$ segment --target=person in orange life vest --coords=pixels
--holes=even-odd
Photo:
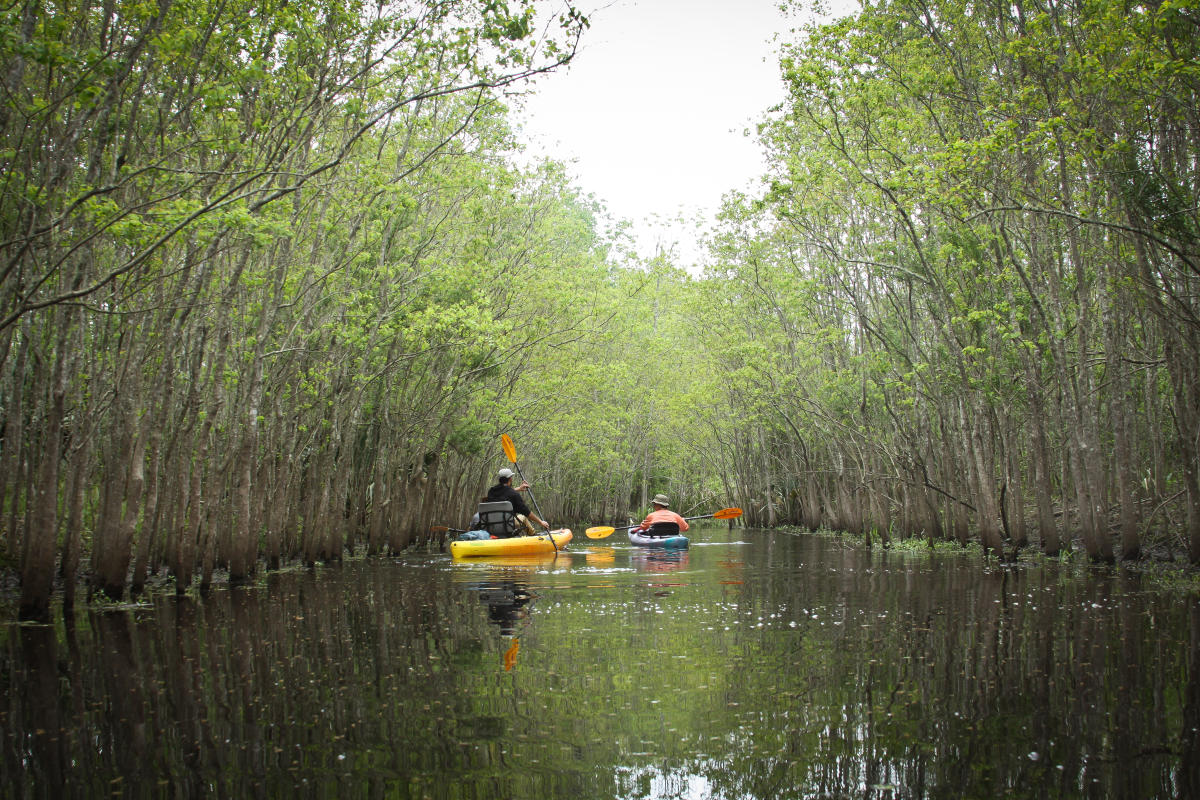
[[[689,524],[683,517],[669,509],[669,499],[663,494],[656,494],[652,501],[653,509],[639,525],[630,533],[645,534],[657,523],[675,523],[681,533],[689,530]]]

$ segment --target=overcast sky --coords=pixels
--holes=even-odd
[[[579,188],[598,197],[614,218],[630,220],[639,234],[639,252],[649,258],[657,245],[672,246],[682,259],[696,259],[695,232],[687,228],[656,229],[654,218],[714,214],[724,192],[751,187],[764,168],[757,143],[746,133],[771,105],[783,99],[774,36],[800,26],[800,20],[782,16],[776,0],[612,0],[599,6],[597,0],[578,2],[592,23],[573,62],[567,69],[540,80],[536,94],[526,101],[525,134],[534,147],[568,164]]]

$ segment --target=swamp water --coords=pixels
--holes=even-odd
[[[559,557],[452,563],[448,555],[415,554],[270,575],[257,587],[217,590],[203,600],[160,598],[134,608],[81,612],[71,625],[0,627],[0,791],[3,797],[273,797],[465,799],[733,798],[1200,797],[1200,604],[1122,572],[1056,565],[1003,567],[957,552],[913,553],[865,549],[829,536],[711,528],[696,529],[691,550],[661,554],[632,548],[620,533],[599,542],[580,537]]]

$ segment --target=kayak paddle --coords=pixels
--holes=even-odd
[[[523,475],[517,462],[517,458],[514,444],[512,439],[506,434],[501,435],[501,444],[507,458],[514,466],[523,483],[527,483]],[[530,500],[539,518],[545,520],[537,504],[530,487],[528,490]],[[547,533],[556,553],[558,553],[558,548],[552,533]]]
[[[721,509],[711,514],[683,518],[688,521],[706,518],[727,519],[735,519],[743,515],[743,510],[735,507]],[[618,530],[625,530],[638,526],[634,524],[620,527],[600,526],[588,528],[585,532],[589,538],[598,539],[605,538]]]

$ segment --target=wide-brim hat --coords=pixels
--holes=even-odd
[[[663,494],[656,494],[652,500],[652,504],[659,505],[665,507],[669,507],[669,502],[667,496]]]

